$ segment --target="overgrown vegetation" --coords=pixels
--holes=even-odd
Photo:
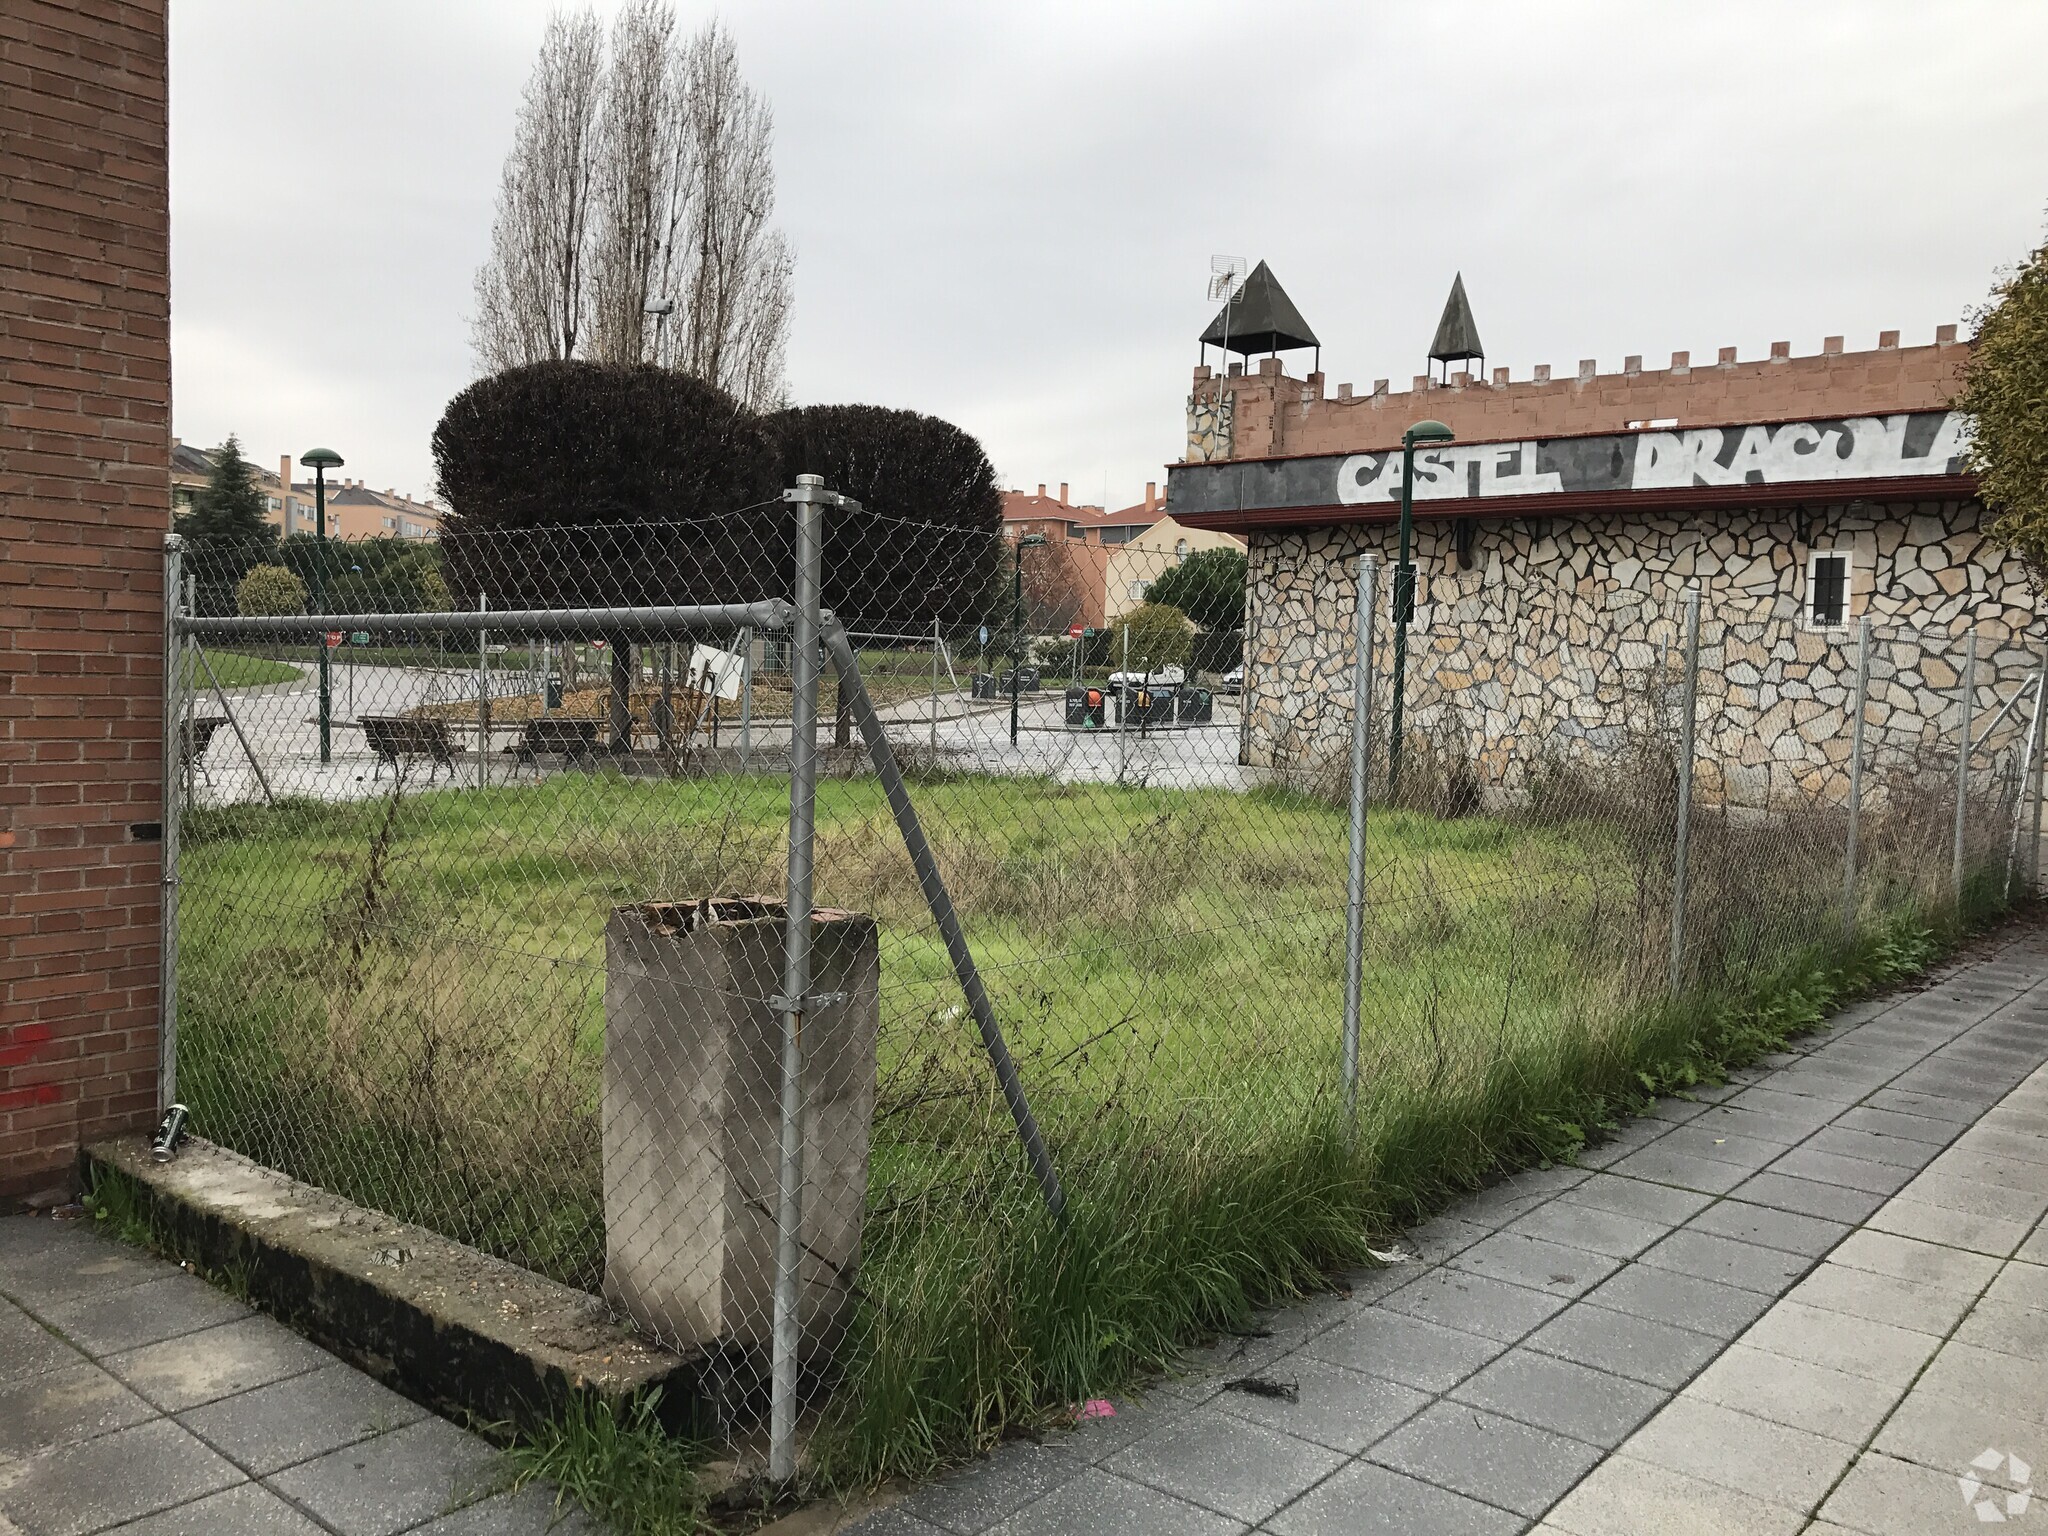
[[[1342,1115],[1335,1036],[1343,989],[1345,821],[1314,775],[1246,795],[932,775],[917,801],[1071,1196],[1072,1232],[1063,1237],[1042,1210],[877,785],[829,780],[819,791],[818,901],[873,911],[883,928],[882,1030],[859,1304],[811,1450],[815,1475],[842,1484],[920,1472],[1169,1362],[1187,1341],[1368,1258],[1367,1245],[1504,1167],[1564,1158],[1654,1093],[1698,1082],[1780,1044],[1849,994],[1905,976],[2002,904],[2001,848],[1989,814],[1972,845],[1972,884],[1956,904],[1936,850],[1954,812],[1939,783],[1900,767],[1874,779],[1858,926],[1843,937],[1839,810],[1800,805],[1747,824],[1702,807],[1695,822],[1685,989],[1667,991],[1671,767],[1652,750],[1587,770],[1551,764],[1525,805],[1482,815],[1470,771],[1447,742],[1411,754],[1402,804],[1374,808],[1361,1098],[1355,1131]],[[200,1135],[578,1285],[596,1288],[604,1255],[597,1116],[605,915],[619,902],[779,887],[788,789],[776,777],[646,780],[576,773],[534,786],[193,812],[186,826],[181,1074]],[[613,1444],[632,1466],[654,1466],[632,1421],[564,1429],[562,1444]]]
[[[535,1482],[549,1482],[558,1492],[558,1512],[574,1501],[623,1536],[690,1536],[702,1527],[704,1500],[696,1473],[703,1449],[670,1435],[659,1420],[659,1388],[620,1407],[588,1394],[573,1395],[559,1417],[517,1440],[506,1453],[507,1485],[514,1490]]]

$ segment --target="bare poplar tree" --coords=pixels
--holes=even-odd
[[[592,262],[592,318],[588,355],[601,361],[638,362],[649,360],[647,305],[659,272],[680,116],[676,74],[672,62],[675,22],[668,0],[629,0],[615,19],[603,94]]]
[[[505,162],[493,228],[491,257],[476,276],[473,342],[480,361],[489,372],[532,361],[578,356],[590,301],[588,264],[593,183],[597,162],[600,90],[603,76],[602,32],[594,13],[587,9],[552,15],[522,101],[513,146]]]
[[[791,304],[792,259],[784,236],[771,225],[775,196],[772,110],[740,76],[732,38],[714,19],[692,38],[677,60],[682,118],[675,172],[677,187],[669,203],[671,226],[662,278],[679,307],[665,363],[707,380],[756,406],[773,403],[780,394]]]
[[[677,35],[672,0],[627,0],[613,27],[608,59],[592,12],[558,13],[551,21],[522,106],[514,146],[506,161],[490,260],[477,276],[476,352],[487,372],[536,360],[580,356],[626,362],[649,360],[699,377],[758,407],[781,399],[794,265],[786,239],[771,223],[775,199],[772,111],[740,75],[733,40],[714,19],[685,43]],[[649,300],[673,302],[675,313],[650,336]]]

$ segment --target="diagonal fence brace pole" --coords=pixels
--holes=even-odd
[[[230,705],[206,654],[204,647],[194,644],[191,649],[206,673],[212,692],[257,778],[267,805],[275,807],[275,799],[268,779],[234,711]]]
[[[1065,1228],[1067,1224],[1065,1193],[1030,1106],[971,951],[876,710],[868,694],[850,640],[837,620],[827,615],[823,624],[825,644],[900,830],[920,884],[982,1038],[1049,1213]]]

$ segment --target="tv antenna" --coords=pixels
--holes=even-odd
[[[1242,292],[1249,265],[1244,257],[1225,255],[1212,255],[1207,293],[1211,302],[1221,301],[1224,305],[1224,349],[1227,363],[1231,307]]]

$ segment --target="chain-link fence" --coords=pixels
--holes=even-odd
[[[165,1077],[203,1138],[603,1297],[648,1333],[709,1363],[703,1429],[846,1478],[912,1469],[1055,1411],[1338,1262],[1498,1163],[1562,1155],[1648,1080],[1696,1065],[1854,955],[1999,906],[2037,872],[2041,664],[2012,639],[1867,626],[1833,633],[1691,597],[1625,595],[1605,629],[1536,602],[1505,632],[1431,604],[1397,627],[1385,570],[1335,568],[1311,613],[1246,601],[1237,551],[1042,543],[905,523],[807,484],[785,501],[688,526],[173,552],[168,718],[173,1002]]]

